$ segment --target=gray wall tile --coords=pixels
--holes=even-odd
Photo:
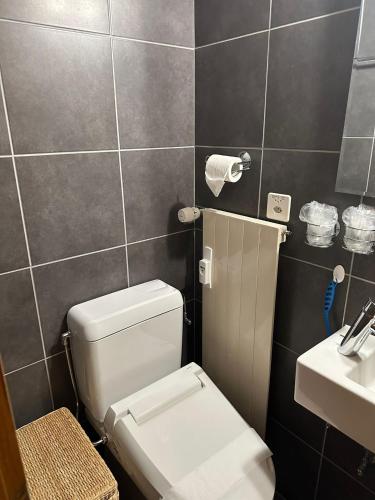
[[[47,376],[45,362],[43,361],[27,367],[6,376],[6,380],[11,400],[16,426],[20,427],[44,415],[52,410],[52,405]]]
[[[124,244],[124,231],[120,173],[117,153],[98,153],[17,158],[17,168],[32,260],[33,264],[41,263]]]
[[[275,421],[273,419],[269,424],[266,440],[267,444],[274,451],[273,460],[276,470],[276,488],[288,500],[313,500],[318,473],[320,460],[320,455],[286,430]]]
[[[101,32],[108,32],[109,27],[107,1],[105,0],[82,0],[78,1],[72,0],[65,0],[62,2],[58,0],[18,0],[15,2],[12,0],[3,0],[0,5],[0,18],[10,19],[77,29]]]
[[[375,283],[371,283],[352,277],[350,287],[348,298],[347,307],[345,313],[345,324],[353,324],[361,309],[367,301],[369,297],[375,298]]]
[[[128,252],[130,276],[130,282],[132,286],[149,280],[160,279],[177,288],[183,292],[188,299],[193,297],[193,276],[194,254],[194,236],[193,231],[185,232],[130,245],[128,248]]]
[[[270,0],[232,0],[229,2],[226,0],[195,0],[195,29],[196,45],[198,46],[263,30],[268,28],[270,3]]]
[[[47,361],[54,403],[54,408],[66,407],[70,409],[73,414],[75,414],[76,409],[74,393],[70,377],[65,353],[62,353],[55,356],[50,357]]]
[[[164,147],[171,146],[185,146],[194,144],[194,91],[193,74],[194,54],[192,50],[167,47],[143,43],[121,40],[114,40],[114,52],[117,99],[119,118],[120,140],[122,148]]]
[[[194,0],[146,0],[112,0],[111,11],[112,9],[112,32],[116,35],[149,41],[180,45],[190,47],[194,47]]]
[[[274,340],[300,354],[301,354],[326,338],[326,332],[323,317],[323,308],[325,291],[332,277],[332,271],[314,267],[309,264],[293,260],[282,256],[279,263],[278,286],[275,319]],[[341,327],[347,284],[347,280],[336,290],[335,306],[332,311],[331,318],[332,331],[336,331]]]
[[[113,87],[110,48],[110,42],[108,38],[36,27],[31,25],[26,25],[2,22],[0,26],[0,59],[14,148],[16,153],[27,153],[113,149],[117,147]]]
[[[39,267],[34,269],[34,276],[44,339],[46,350],[48,354],[56,353],[62,350],[61,335],[67,329],[66,316],[69,309],[74,305],[112,292],[127,287],[125,249],[121,248],[89,255]]]
[[[368,181],[368,187],[366,192],[367,196],[371,196],[372,198],[372,199],[369,203],[370,205],[374,205],[375,191],[375,157],[374,152],[373,150],[372,160],[370,168],[369,176]],[[375,149],[375,145],[374,144],[373,149],[374,150]]]
[[[223,146],[251,146],[256,147],[262,145],[262,135],[266,70],[267,34],[260,34],[226,43],[199,49],[196,52],[196,73],[198,77],[196,81],[196,143],[200,145]]]
[[[2,97],[0,92],[0,155],[10,155],[11,152],[9,143],[8,132],[6,123],[5,112]]]
[[[287,24],[305,19],[326,15],[335,12],[355,7],[359,7],[361,2],[360,0],[288,0],[273,0],[272,7],[272,26],[278,26]]]
[[[3,359],[5,372],[13,371],[43,358],[43,352],[34,297],[30,274],[30,270],[25,270],[0,276],[0,314],[1,320],[0,351]]]
[[[268,87],[265,143],[267,147],[309,149],[339,150],[344,122],[357,26],[358,11],[355,11],[277,30],[271,32]]]
[[[186,149],[153,150],[145,151],[130,151],[122,153],[122,163],[127,229],[127,242],[133,242],[170,233],[184,230],[190,227],[178,222],[177,211],[181,208],[194,205],[194,148]]]
[[[215,197],[207,185],[205,179],[205,160],[207,155],[216,154],[220,154],[232,156],[238,156],[241,150],[232,148],[225,149],[205,148],[196,148],[196,162],[195,160],[196,175],[195,179],[196,185],[196,203],[200,206],[230,211],[254,217],[257,217],[260,174],[261,150],[249,150],[252,159],[251,170],[243,173],[241,179],[236,183],[226,183],[219,197]]]
[[[0,159],[0,260],[0,272],[4,272],[24,267],[28,265],[28,260],[20,209],[13,168],[12,159]]]
[[[364,139],[343,138],[336,183],[336,191],[361,195],[366,192],[367,182],[370,166],[370,161],[373,142],[372,138]]]
[[[325,422],[294,401],[294,394],[295,376],[297,359],[298,355],[280,345],[274,344],[272,356],[272,366],[268,412],[270,416],[278,421],[285,426],[315,449],[321,451],[325,429]]]
[[[319,481],[319,485],[316,498],[318,500],[330,500],[334,498],[349,500],[373,500],[375,495],[375,494],[367,490],[357,482],[357,477],[355,481],[352,479],[333,464],[324,459],[322,463],[321,471]]]
[[[280,250],[283,254],[332,268],[339,262],[349,270],[351,257],[350,253],[342,249],[340,240],[336,240],[335,244],[326,250],[315,248],[305,244],[306,224],[299,221],[299,213],[302,206],[306,203],[314,200],[336,206],[340,214],[347,206],[359,204],[359,196],[335,193],[335,185],[339,154],[287,151],[268,151],[264,152],[261,198],[261,217],[266,218],[267,200],[267,193],[272,192],[288,193],[292,196],[290,220],[287,227],[292,231],[292,235],[281,245]]]
[[[352,70],[350,87],[345,119],[344,136],[367,137],[372,137],[374,132],[375,122],[375,102],[374,98],[375,88],[375,66],[363,66],[359,67],[354,64]]]
[[[358,50],[357,55],[360,58],[375,58],[375,20],[375,3],[371,0],[363,0],[363,19],[361,31],[361,36],[359,40]]]

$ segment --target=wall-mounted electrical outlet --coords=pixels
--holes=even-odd
[[[291,199],[290,195],[274,193],[269,193],[267,203],[267,218],[275,220],[284,222],[288,222],[290,218]]]

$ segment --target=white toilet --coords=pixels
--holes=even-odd
[[[275,475],[270,451],[258,435],[242,418],[199,366],[193,363],[181,368],[183,316],[183,300],[179,291],[159,280],[155,280],[101,297],[72,307],[68,314],[68,323],[72,336],[71,346],[74,366],[80,397],[85,406],[87,416],[99,433],[108,435],[108,446],[148,499],[183,500],[272,500],[275,488]]]

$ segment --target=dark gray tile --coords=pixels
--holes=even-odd
[[[309,264],[293,260],[285,257],[281,257],[279,267],[274,337],[277,342],[291,349],[300,355],[327,337],[323,317],[324,293],[332,277],[332,272]],[[331,316],[331,324],[333,332],[341,328],[347,283],[346,281],[337,288],[335,302]]]
[[[44,339],[47,354],[52,354],[62,351],[61,334],[67,330],[66,317],[68,310],[74,305],[112,292],[127,287],[125,249],[120,248],[112,250],[89,255],[39,267],[34,269],[34,276]]]
[[[75,399],[66,359],[65,352],[52,357],[47,360],[52,392],[54,403],[54,408],[57,409],[61,407],[68,407],[74,415],[76,410]]]
[[[354,321],[360,312],[362,308],[370,297],[375,299],[375,283],[369,283],[352,277],[350,284],[350,288],[348,298],[346,311],[345,318],[345,323],[350,325],[354,323]]]
[[[188,300],[193,297],[193,281],[194,249],[194,231],[185,232],[130,245],[128,251],[130,282],[132,286],[144,282],[155,279],[160,279],[182,291]]]
[[[358,11],[337,15],[272,31],[270,44],[265,145],[270,147],[330,150],[339,150],[343,128],[357,27]]]
[[[333,427],[330,427],[327,433],[325,444],[324,453],[326,457],[343,469],[359,482],[370,489],[375,492],[375,467],[370,465],[362,477],[358,476],[357,469],[360,464],[366,450],[360,445]]]
[[[294,392],[296,365],[298,355],[290,351],[279,345],[274,343],[272,357],[272,365],[269,404],[269,415],[273,417],[299,437],[320,452],[322,448],[325,425],[323,421],[294,401]]]
[[[122,148],[164,147],[173,146],[186,146],[194,144],[194,51],[190,50],[123,40],[114,40],[114,53],[117,99],[119,118],[120,140]],[[131,68],[131,78],[129,78],[129,68]]]
[[[336,190],[340,192],[362,195],[366,192],[368,178],[370,165],[370,161],[373,141],[372,138],[365,139],[351,138],[343,138],[336,183]]]
[[[252,147],[262,146],[262,137],[267,51],[267,33],[263,33],[253,36],[196,50],[196,141],[197,145]]]
[[[194,205],[194,148],[189,149],[179,149],[139,151],[128,151],[122,153],[122,164],[126,213],[127,233],[127,242],[133,242],[190,228],[193,225],[184,225],[178,221],[177,213],[180,208]]]
[[[326,460],[323,459],[316,499],[319,500],[331,500],[335,499],[350,500],[374,500],[375,495],[366,489],[353,479]]]
[[[360,198],[357,196],[335,193],[335,188],[338,160],[338,154],[288,151],[265,151],[264,156],[262,176],[261,207],[261,217],[266,217],[267,196],[268,192],[276,192],[288,194],[292,196],[290,220],[287,224],[292,233],[280,247],[280,251],[284,254],[332,268],[338,264],[342,264],[349,272],[351,254],[341,248],[341,243],[338,239],[335,244],[327,249],[316,248],[305,244],[306,224],[299,221],[299,213],[302,206],[306,203],[314,200],[332,205],[337,207],[339,214],[348,206],[358,204]]]
[[[196,172],[196,203],[200,206],[219,209],[234,212],[253,217],[257,217],[261,152],[257,150],[250,150],[252,161],[251,170],[243,173],[241,179],[236,183],[226,183],[219,197],[215,197],[206,183],[205,178],[205,159],[207,155],[216,154],[220,154],[234,156],[238,156],[240,149],[226,149],[196,148],[196,160],[195,164]]]
[[[344,136],[351,137],[373,137],[375,122],[375,103],[373,98],[375,91],[375,65],[370,65],[358,67],[355,63],[353,66],[350,85],[344,130]]]
[[[360,6],[361,2],[360,0],[288,0],[273,0],[272,9],[272,26],[279,26],[302,20],[324,15],[354,7]]]
[[[194,47],[194,4],[193,0],[157,0],[113,0],[111,5],[112,15],[112,32],[116,35],[143,40],[179,45],[190,47]]]
[[[10,155],[11,153],[9,142],[8,133],[6,122],[5,113],[3,103],[3,101],[1,97],[1,92],[0,94],[0,155]]]
[[[17,168],[32,260],[33,264],[41,263],[124,244],[123,214],[120,173],[117,153],[84,154],[64,155],[17,158]]]
[[[357,57],[362,58],[375,58],[375,15],[375,3],[371,0],[363,0],[363,19],[361,32],[361,36],[359,42],[358,48]]]
[[[274,453],[273,457],[276,473],[276,489],[288,500],[313,500],[318,473],[320,459],[320,455],[307,445],[288,432],[275,421],[271,419],[268,426],[266,441],[271,450]],[[331,500],[338,498],[333,496]]]
[[[194,300],[187,301],[186,308],[187,317],[191,322],[191,326],[184,322],[183,329],[182,352],[181,366],[184,366],[189,363],[195,361],[196,342],[195,335],[195,309]]]
[[[36,27],[31,25],[2,22],[0,28],[0,55],[7,105],[15,153],[27,153],[113,149],[117,147],[110,42],[108,38]]]
[[[94,0],[77,2],[74,0],[64,0],[64,2],[54,1],[26,0],[18,0],[15,2],[12,0],[3,0],[0,5],[0,17],[3,18],[43,24],[107,33],[109,28],[107,2],[106,0]]]
[[[375,282],[375,274],[374,255],[364,255],[356,254],[354,258],[353,269],[352,273],[356,276],[370,281]],[[374,294],[375,296],[375,291]]]
[[[195,0],[195,31],[196,45],[198,46],[263,30],[268,28],[270,3],[270,0],[232,0],[229,2],[225,0]]]
[[[0,277],[0,312],[1,322],[0,351],[3,359],[5,372],[12,371],[39,360],[43,358],[43,352],[30,273],[29,269],[1,276]]]
[[[8,388],[16,425],[17,428],[22,426],[52,411],[52,405],[49,388],[45,362],[43,361],[27,367],[6,376],[6,381]]]
[[[0,159],[0,176],[1,180],[0,185],[0,272],[4,272],[24,267],[28,265],[28,260],[22,222],[20,209],[13,167],[11,159]]]

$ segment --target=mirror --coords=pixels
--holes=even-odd
[[[375,0],[362,0],[350,86],[338,172],[336,182],[336,191],[375,197],[375,152],[374,148],[375,128]]]

